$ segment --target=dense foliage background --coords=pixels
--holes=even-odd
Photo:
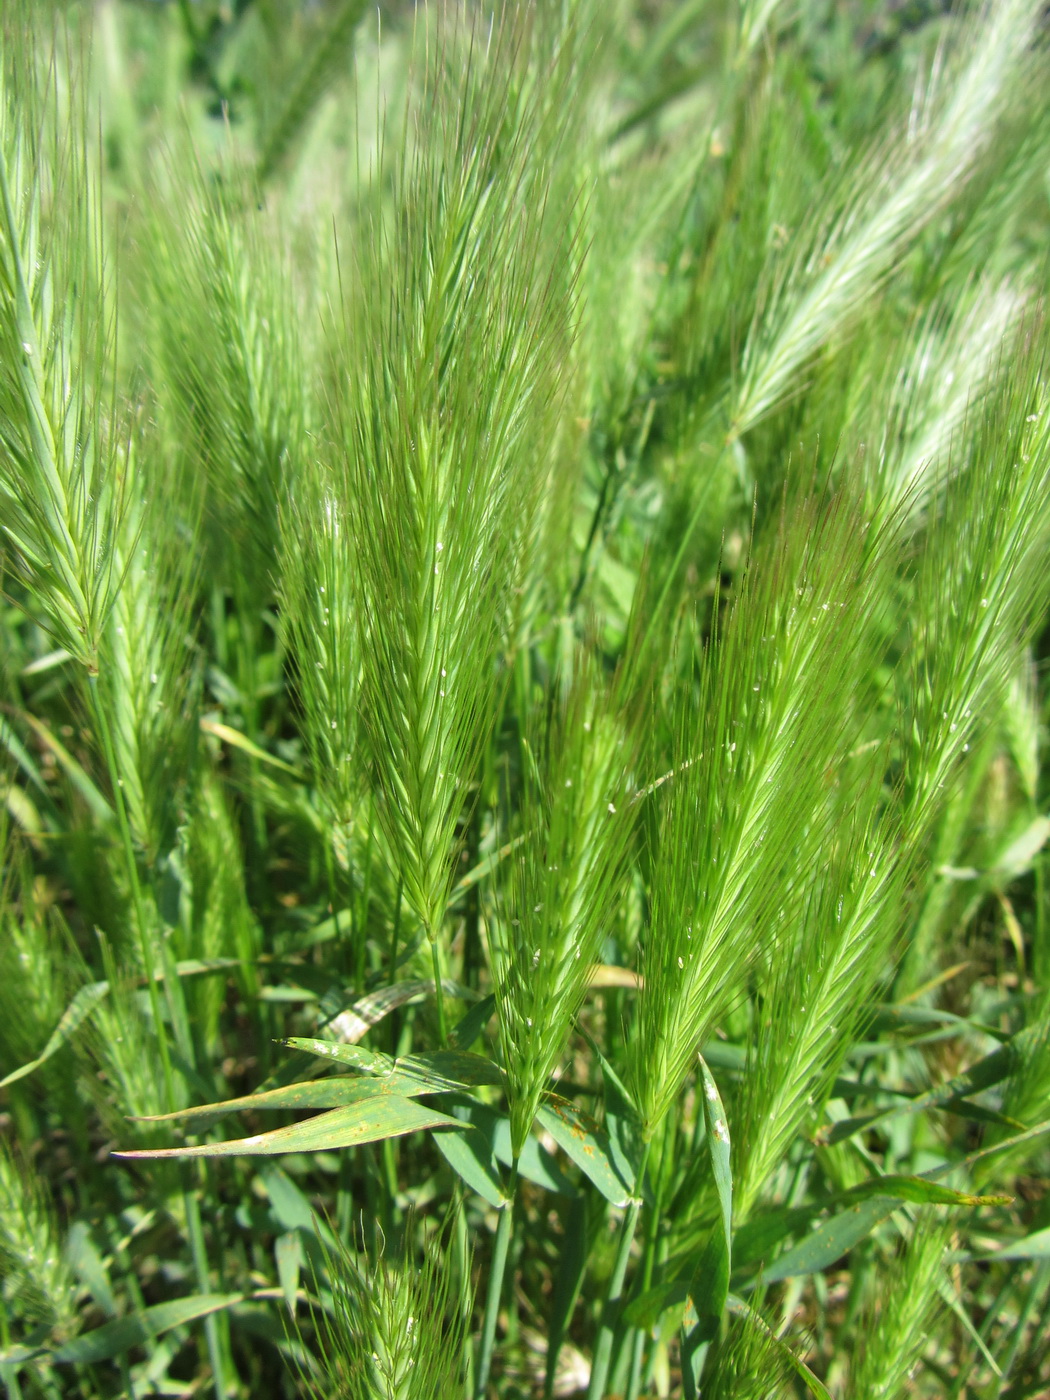
[[[497,8],[320,0],[5,2],[0,103],[0,846],[0,1379],[9,1396],[632,1396],[1038,1397],[1050,1390],[1050,912],[1046,860],[1050,431],[1045,295],[1050,224],[1050,36],[1042,0],[943,5],[792,0],[539,0]]]

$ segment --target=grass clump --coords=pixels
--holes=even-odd
[[[1036,1397],[1047,1389],[1050,1020],[1046,778],[1050,405],[1045,305],[1050,125],[1046,14],[1036,0],[959,7],[583,0],[368,10],[354,3],[23,4],[0,20],[0,756],[0,1383],[14,1400],[211,1393],[217,1397],[866,1396]]]

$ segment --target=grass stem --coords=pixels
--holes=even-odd
[[[441,952],[437,938],[431,937],[430,942],[435,991],[437,1022],[439,1043],[444,1048],[447,1044],[447,1031],[443,987],[443,974]]]
[[[611,1361],[615,1333],[620,1313],[627,1267],[641,1209],[642,1202],[638,1195],[644,1178],[649,1149],[646,1143],[638,1169],[635,1185],[635,1196],[627,1206],[622,1222],[616,1257],[606,1293],[594,1354],[587,1400],[603,1400]]]
[[[495,1343],[496,1330],[511,1237],[519,1167],[515,1161],[509,1180],[506,1199],[500,1211],[489,1277],[485,1311],[476,1373],[474,1393],[475,1400],[485,1400]]]

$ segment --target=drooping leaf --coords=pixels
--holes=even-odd
[[[507,1203],[491,1144],[480,1130],[472,1125],[465,1125],[463,1131],[455,1134],[440,1134],[435,1137],[435,1144],[448,1163],[472,1191],[477,1192],[490,1206],[500,1209]]]
[[[469,1010],[451,1031],[449,1037],[451,1047],[459,1051],[468,1051],[482,1032],[495,1011],[495,996],[490,994],[484,998]]]
[[[905,1201],[921,1205],[980,1206],[1009,1204],[1012,1198],[1001,1195],[975,1195],[939,1185],[929,1177],[917,1176],[887,1175],[873,1178],[804,1206],[772,1210],[749,1220],[736,1234],[734,1241],[734,1255],[738,1265],[744,1266],[761,1261],[769,1256],[781,1240],[804,1229],[814,1217],[823,1210],[846,1206],[832,1218],[848,1225],[848,1220],[859,1218],[851,1213],[866,1201],[883,1200],[889,1208],[872,1221],[871,1228],[894,1209],[893,1203]],[[780,1259],[762,1274],[766,1281],[774,1281],[773,1274],[780,1268]],[[819,1228],[807,1237],[815,1244]],[[836,1234],[829,1244],[835,1247]]]
[[[1050,1259],[1050,1227],[1034,1232],[999,1249],[971,1256],[992,1262],[999,1259],[1013,1260],[1030,1259]]]
[[[983,1206],[1011,1204],[1013,1198],[1007,1195],[975,1195],[939,1185],[928,1177],[891,1174],[872,1178],[838,1194],[837,1200],[864,1200],[879,1196],[926,1205]]]
[[[200,722],[201,730],[240,750],[258,761],[274,767],[302,781],[305,775],[296,768],[258,746],[244,734],[225,724],[203,717]]]
[[[50,1354],[49,1360],[57,1364],[92,1364],[111,1359],[157,1335],[236,1305],[244,1300],[244,1294],[202,1294],[148,1307],[142,1314],[112,1321],[65,1344]]]
[[[607,1135],[594,1122],[565,1100],[551,1097],[539,1107],[537,1120],[580,1168],[611,1204],[621,1207],[627,1206],[631,1198],[631,1190],[616,1168],[612,1146]]]
[[[578,1028],[590,1047],[602,1071],[604,1114],[604,1124],[615,1169],[624,1182],[637,1182],[641,1151],[640,1123],[637,1108],[624,1084],[594,1038],[581,1024]],[[643,1183],[638,1183],[638,1190],[642,1189]]]
[[[898,1202],[877,1196],[852,1206],[824,1221],[798,1243],[779,1257],[762,1275],[764,1282],[771,1283],[797,1275],[819,1272],[847,1253],[897,1208]]]
[[[31,1074],[48,1060],[68,1041],[94,1008],[109,992],[109,981],[99,981],[82,986],[73,997],[39,1056],[5,1076],[0,1082],[0,1088],[10,1085]]]
[[[32,715],[25,712],[19,712],[19,717],[31,727],[38,738],[52,753],[73,786],[87,805],[94,819],[105,827],[115,820],[115,812],[83,768],[64,746],[47,725]]]
[[[291,1038],[286,1043],[292,1048],[343,1064],[367,1074],[383,1076],[399,1075],[414,1080],[419,1086],[418,1093],[452,1092],[473,1085],[501,1086],[503,1081],[501,1070],[491,1059],[462,1050],[448,1049],[394,1059],[381,1053],[366,1050],[357,1045],[306,1038]]]
[[[190,1147],[136,1150],[112,1153],[119,1158],[217,1157],[247,1155],[264,1155],[335,1150],[427,1129],[461,1129],[457,1120],[419,1105],[413,1100],[392,1095],[332,1110],[298,1124],[245,1138]]]
[[[510,1117],[471,1097],[460,1095],[452,1101],[453,1111],[480,1131],[488,1144],[491,1153],[497,1161],[508,1167],[513,1163]],[[558,1161],[531,1135],[524,1144],[518,1160],[519,1175],[546,1189],[567,1197],[576,1196],[576,1188],[560,1167]]]
[[[417,1097],[426,1092],[441,1092],[427,1089],[416,1076],[394,1072],[385,1077],[362,1076],[333,1076],[327,1079],[303,1082],[217,1103],[177,1110],[169,1114],[144,1117],[138,1121],[162,1122],[183,1119],[203,1120],[217,1118],[231,1113],[255,1110],[302,1109],[314,1108],[325,1109],[346,1106],[390,1095]]]
[[[952,1107],[956,1111],[975,1107],[964,1103],[969,1096],[995,1086],[1007,1078],[1014,1070],[1027,1045],[1036,1039],[1038,1027],[1027,1027],[962,1073],[942,1084],[878,1113],[844,1120],[822,1131],[820,1138],[830,1144],[844,1140],[858,1131],[880,1125],[898,1117],[932,1109]],[[997,1114],[994,1119],[1012,1127],[1022,1126]],[[983,1117],[994,1112],[978,1108]]]
[[[335,1032],[342,1043],[358,1043],[369,1030],[397,1008],[435,996],[435,981],[429,978],[399,981],[372,991],[332,1017],[325,1029]],[[447,977],[441,981],[444,996],[470,1001],[475,994]]]

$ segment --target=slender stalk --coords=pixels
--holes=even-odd
[[[506,1199],[501,1209],[490,1270],[485,1312],[474,1390],[475,1400],[484,1400],[487,1388],[495,1342],[495,1336],[504,1278],[512,1231],[513,1215],[518,1179],[518,1169],[516,1159],[511,1171]]]
[[[187,1181],[189,1163],[179,1163],[183,1180],[183,1198],[192,1257],[198,1287],[203,1294],[209,1290],[209,1273],[207,1255],[199,1204],[196,1194]],[[226,1319],[213,1315],[205,1318],[205,1335],[216,1395],[221,1400],[227,1394],[226,1377],[229,1333]]]
[[[620,1238],[612,1274],[610,1278],[594,1353],[587,1400],[603,1400],[612,1354],[614,1335],[620,1312],[627,1267],[640,1213],[642,1201],[636,1195],[626,1209],[621,1226]],[[644,1177],[649,1151],[649,1143],[645,1144],[636,1179],[635,1192],[639,1191]]]
[[[660,1236],[660,1225],[663,1218],[663,1199],[670,1166],[668,1159],[673,1150],[674,1129],[666,1128],[661,1155],[660,1168],[653,1186],[653,1200],[645,1237],[641,1271],[641,1292],[651,1288]],[[628,1400],[637,1400],[642,1380],[645,1334],[641,1328],[634,1328],[631,1337],[631,1359],[626,1396]]]
[[[115,809],[127,871],[151,1009],[161,1062],[166,1101],[169,1111],[175,1107],[174,1083],[166,1030],[162,1019],[154,955],[145,909],[137,862],[109,720],[99,691],[97,675],[89,675],[90,693],[110,779]],[[181,1185],[189,1238],[198,1288],[206,1294],[209,1285],[206,1252],[197,1200],[189,1184],[185,1163],[180,1163]],[[223,1355],[217,1318],[207,1318],[205,1329],[217,1400],[225,1400]],[[168,972],[162,961],[162,973],[169,1002],[173,1001]]]
[[[396,889],[389,955],[388,981],[391,986],[397,981],[397,962],[400,937],[402,908],[403,880],[399,875]],[[395,1009],[389,1017],[389,1052],[392,1057],[397,1057],[401,1031],[401,1020],[399,1012]]]
[[[0,1380],[4,1385],[9,1400],[22,1400],[22,1392],[18,1379],[18,1371],[16,1366],[10,1363],[0,1363]],[[0,1342],[5,1352],[10,1348],[11,1339],[8,1321],[7,1309],[0,1299]]]
[[[470,1334],[473,1306],[471,1283],[471,1262],[463,1190],[457,1181],[453,1198],[454,1228],[452,1241],[454,1265],[459,1287],[459,1308],[465,1334]],[[464,1349],[464,1365],[463,1390],[466,1400],[470,1400],[474,1390],[474,1360],[472,1347],[468,1346]]]
[[[436,937],[430,937],[430,943],[434,978],[439,1042],[443,1048],[447,1043],[447,1033],[443,989],[443,981],[440,948]]]

